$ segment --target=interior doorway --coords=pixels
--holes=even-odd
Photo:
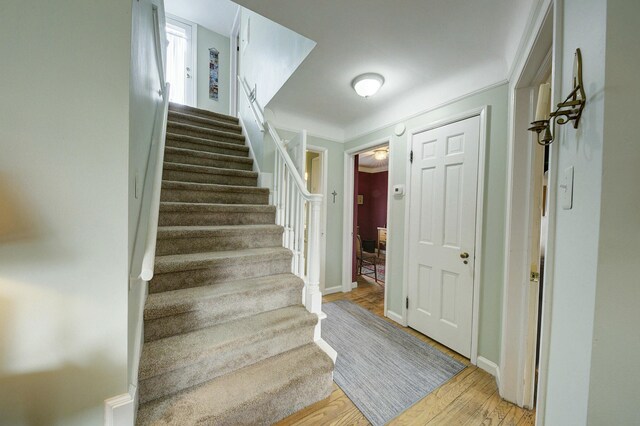
[[[196,98],[195,92],[196,82],[196,69],[195,65],[196,57],[194,53],[194,31],[191,24],[174,18],[166,17],[167,49],[167,71],[166,80],[171,84],[170,101],[191,106],[195,106]]]
[[[391,198],[390,184],[392,157],[392,148],[387,140],[374,142],[345,153],[345,237],[343,248],[344,255],[342,292],[347,292],[360,284],[378,287],[384,294],[384,306],[380,306],[386,316],[387,281],[389,274],[389,262],[388,264],[390,233],[388,229],[392,220],[389,214],[390,196]]]
[[[526,408],[539,408],[544,402],[547,352],[549,336],[550,295],[552,286],[552,259],[555,225],[555,188],[557,184],[556,164],[558,144],[545,147],[538,144],[536,134],[528,130],[532,121],[548,116],[551,106],[559,100],[553,89],[559,70],[554,65],[561,54],[554,46],[554,9],[552,3],[543,15],[530,48],[517,69],[516,77],[511,87],[510,119],[512,124],[510,147],[505,258],[505,280],[503,302],[500,394],[504,398]]]
[[[305,168],[303,176],[309,192],[313,194],[319,194],[323,195],[321,209],[320,218],[320,291],[325,295],[326,283],[326,237],[327,197],[328,159],[326,148],[310,145],[306,145],[305,156]],[[307,226],[309,215],[308,203],[305,203],[305,217],[304,248],[305,258],[307,257],[308,249],[308,238]]]

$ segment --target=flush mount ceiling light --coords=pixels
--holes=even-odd
[[[378,150],[375,150],[374,152],[374,156],[375,160],[380,161],[382,161],[388,158],[388,150],[386,149],[382,149]]]
[[[367,73],[358,76],[354,78],[351,84],[356,93],[360,96],[367,98],[376,94],[381,87],[384,83],[384,78],[382,75],[375,73]]]

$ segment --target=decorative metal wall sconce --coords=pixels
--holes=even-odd
[[[536,120],[531,123],[532,127],[528,129],[537,133],[537,143],[544,146],[550,145],[554,141],[555,135],[555,124],[563,125],[573,120],[573,126],[577,129],[581,115],[585,105],[586,99],[582,77],[582,59],[579,47],[575,53],[573,76],[573,89],[564,101],[558,104],[556,110],[549,113],[549,96],[544,96],[542,85],[538,98],[538,106],[536,116]]]

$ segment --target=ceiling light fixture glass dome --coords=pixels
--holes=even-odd
[[[381,149],[379,150],[375,150],[374,152],[374,156],[375,160],[382,161],[387,159],[388,155],[388,151],[385,149]]]
[[[383,76],[379,74],[375,73],[365,73],[354,78],[351,84],[356,93],[360,96],[367,98],[376,94],[380,88],[381,88],[385,81]]]

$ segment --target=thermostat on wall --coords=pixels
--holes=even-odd
[[[405,186],[401,184],[399,185],[394,185],[393,188],[393,192],[394,196],[396,196],[400,197],[404,195],[405,191]]]

